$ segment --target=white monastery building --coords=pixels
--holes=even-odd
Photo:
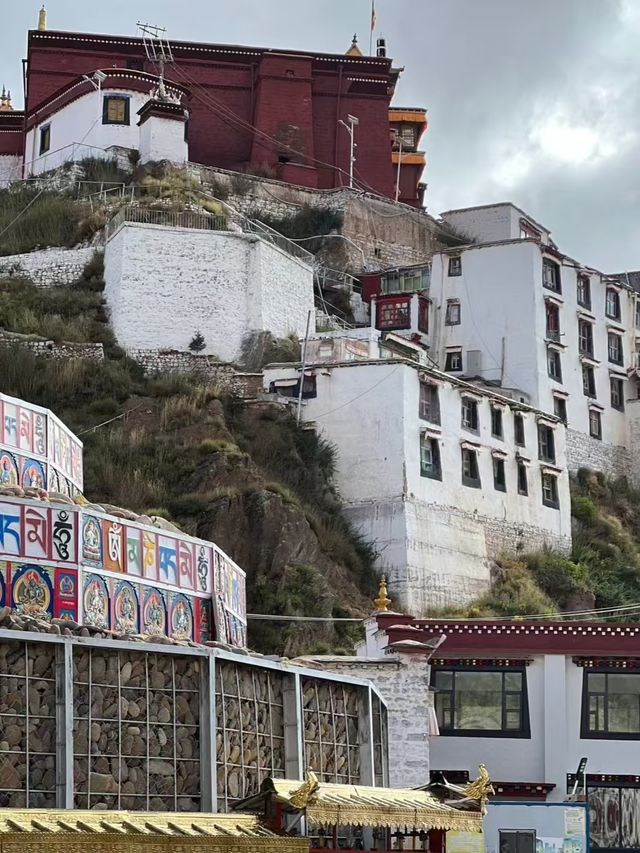
[[[557,417],[405,358],[389,357],[312,364],[305,370],[302,417],[338,448],[337,482],[349,519],[379,550],[378,567],[389,576],[397,601],[421,614],[430,608],[469,602],[489,588],[491,561],[504,552],[514,553],[547,545],[566,553],[571,547],[569,478],[566,465],[565,426]],[[298,397],[300,365],[275,365],[265,368],[265,389],[284,396]]]

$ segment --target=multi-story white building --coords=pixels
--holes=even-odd
[[[379,287],[369,285],[368,295],[375,297],[372,321],[379,329],[400,330],[426,344],[430,356],[443,370],[473,381],[482,380],[559,417],[567,423],[567,458],[570,470],[584,465],[619,475],[631,473],[633,453],[632,401],[638,398],[636,375],[636,341],[640,334],[640,298],[624,278],[607,276],[561,253],[551,239],[549,231],[511,203],[505,203],[445,212],[442,218],[470,241],[466,246],[434,254],[430,274],[416,267],[380,276]]]
[[[565,810],[586,796],[589,811],[588,830],[592,849],[640,851],[640,779],[635,745],[640,737],[640,625],[542,620],[507,622],[496,620],[421,620],[396,613],[378,612],[367,624],[367,638],[357,652],[367,661],[431,648],[430,675],[439,733],[429,741],[429,760],[431,775],[455,784],[474,777],[481,762],[486,764],[495,789],[485,830],[487,850],[532,853],[541,839],[543,851],[555,839],[557,849],[585,849],[562,843],[575,835],[570,825],[581,817],[574,812],[569,823]],[[431,730],[426,704],[420,728],[406,731],[405,738],[417,741]],[[406,717],[414,726],[413,697],[407,692]]]
[[[337,482],[349,519],[379,551],[378,566],[389,575],[398,602],[420,614],[433,607],[467,602],[489,589],[491,561],[500,555],[545,545],[567,552],[571,544],[570,501],[565,452],[565,427],[558,418],[408,359],[390,357],[357,361],[324,362],[306,366],[303,390],[303,419],[316,424],[320,433],[337,447]],[[267,391],[298,397],[300,365],[274,365],[264,370]]]

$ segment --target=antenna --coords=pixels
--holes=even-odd
[[[166,28],[144,23],[137,21],[137,27],[141,32],[146,55],[148,60],[158,68],[159,84],[158,89],[158,93],[161,97],[165,97],[164,80],[165,65],[175,62],[170,43],[166,35]]]

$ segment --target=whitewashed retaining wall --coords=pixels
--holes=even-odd
[[[23,275],[27,277],[39,286],[50,286],[69,285],[75,282],[81,276],[85,266],[91,259],[95,250],[93,246],[72,249],[56,248],[50,248],[27,253],[0,257],[0,275]]]
[[[269,331],[278,338],[291,334],[304,335],[308,312],[313,309],[313,273],[310,267],[253,235],[126,223],[109,239],[105,252],[105,294],[114,331],[120,344],[129,351],[138,350],[171,349],[186,351],[196,331],[201,331],[206,343],[205,353],[227,362],[238,361],[245,336],[255,331]]]

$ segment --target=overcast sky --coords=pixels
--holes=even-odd
[[[640,0],[376,0],[378,34],[386,36],[389,53],[404,70],[394,104],[427,107],[430,125],[423,142],[429,160],[424,180],[428,182],[427,201],[430,212],[510,199],[551,230],[560,248],[584,263],[609,272],[640,267]],[[334,52],[345,51],[355,30],[363,49],[368,50],[370,0],[186,0],[111,0],[103,4],[64,0],[48,0],[49,28],[135,35],[137,19],[164,25],[175,39],[233,43]],[[28,0],[2,0],[4,26],[0,31],[0,80],[12,89],[16,106],[22,103],[21,66],[28,28],[36,26],[39,3]]]

